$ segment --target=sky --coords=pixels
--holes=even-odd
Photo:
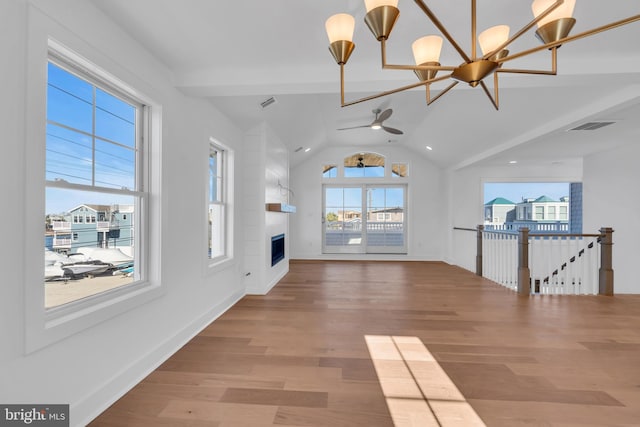
[[[498,197],[502,197],[516,203],[521,202],[523,198],[537,198],[541,196],[547,196],[554,200],[558,200],[564,196],[569,196],[569,183],[547,182],[523,182],[507,183],[502,182],[498,183],[484,183],[484,204]]]
[[[119,190],[124,189],[135,190],[136,134],[136,107],[95,86],[50,62],[48,68],[46,162],[46,180],[51,181],[65,181],[69,183]],[[132,204],[133,197],[101,193],[93,191],[82,191],[47,187],[45,213],[50,214],[63,213],[82,204]]]

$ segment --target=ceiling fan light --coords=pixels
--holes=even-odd
[[[367,13],[372,10],[378,7],[383,6],[392,6],[396,8],[398,4],[398,0],[365,0],[365,4]]]
[[[336,14],[327,19],[325,26],[330,44],[339,41],[352,41],[355,25],[355,20],[353,16],[343,13]]]
[[[478,39],[481,49],[484,55],[486,55],[494,51],[506,42],[509,38],[509,34],[510,28],[506,25],[498,25],[487,29],[478,35]]]
[[[382,128],[381,124],[379,123],[374,123],[371,125],[371,129],[378,130]]]
[[[564,0],[564,2],[544,18],[537,22],[538,28],[539,28],[550,22],[560,19],[567,18],[572,18],[575,5],[575,0]],[[534,15],[536,18],[555,3],[557,0],[534,0],[531,7]]]
[[[439,62],[443,41],[442,37],[435,35],[428,35],[415,40],[412,45],[412,49],[416,65],[421,65],[430,62]]]

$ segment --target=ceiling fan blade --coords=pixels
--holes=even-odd
[[[392,114],[393,110],[392,109],[388,109],[384,111],[378,116],[378,117],[376,121],[379,122],[381,122],[389,118]]]
[[[372,125],[361,125],[363,126],[358,126],[343,128],[335,129],[338,130],[347,130],[361,128],[368,128]]]
[[[385,131],[390,133],[400,135],[404,133],[401,130],[385,126],[382,126],[382,127]]]

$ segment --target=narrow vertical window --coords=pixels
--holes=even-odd
[[[210,144],[208,163],[208,259],[214,260],[222,258],[226,256],[226,247],[225,218],[226,214],[225,203],[226,192],[224,179],[226,166],[226,161],[225,150],[215,144]]]
[[[562,220],[567,220],[568,218],[568,210],[567,206],[560,206],[559,209],[559,219]]]

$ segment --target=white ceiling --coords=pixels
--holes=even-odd
[[[387,143],[405,146],[445,168],[457,168],[473,164],[500,165],[512,160],[542,164],[569,161],[612,146],[640,140],[640,21],[564,45],[559,49],[558,76],[500,74],[500,111],[496,111],[480,88],[458,86],[427,108],[423,87],[343,108],[339,106],[339,68],[329,53],[323,22],[334,13],[347,12],[356,16],[355,50],[345,69],[347,101],[416,82],[412,71],[380,70],[379,45],[363,22],[365,12],[363,0],[238,0],[225,2],[212,0],[91,0],[99,8],[173,71],[175,86],[188,95],[206,98],[244,130],[266,121],[290,149],[293,166],[329,145],[342,145],[365,148]],[[399,0],[400,18],[387,44],[389,64],[412,64],[410,45],[414,39],[437,31],[412,0]],[[640,13],[640,0],[577,0],[574,34]],[[513,33],[532,20],[529,0],[480,0],[477,7],[478,30],[508,22]],[[470,43],[470,0],[425,0],[429,6],[465,50]],[[369,124],[375,108],[393,108],[393,114],[384,124],[405,131],[400,136],[365,128],[337,132],[337,128]],[[508,68],[550,69],[550,55],[545,51],[508,63]],[[514,53],[540,45],[531,30],[509,47]],[[566,131],[580,123],[607,119],[617,123],[595,131]],[[458,66],[462,59],[446,41],[440,63]],[[263,110],[260,102],[273,95],[277,102]],[[295,151],[298,147],[311,148],[311,152]],[[433,88],[436,94],[445,84]]]

